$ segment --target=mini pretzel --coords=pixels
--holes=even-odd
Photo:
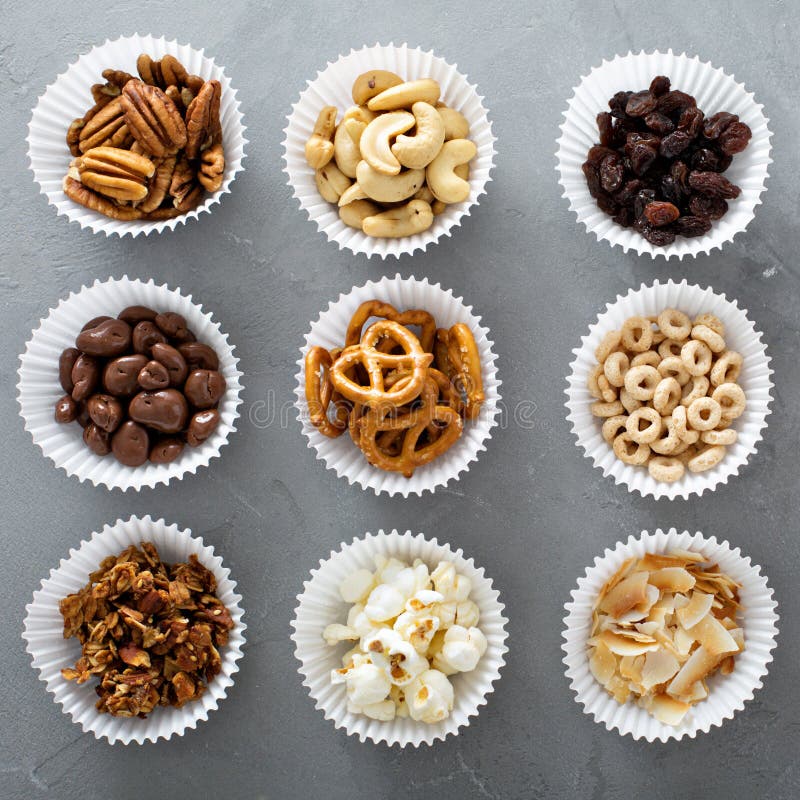
[[[651,348],[653,337],[653,330],[650,321],[642,317],[638,317],[634,316],[627,319],[623,325],[621,331],[621,335],[622,343],[626,349],[635,352],[643,352]]]
[[[627,464],[640,466],[647,462],[650,455],[650,448],[647,444],[634,442],[628,432],[619,435],[614,441],[613,446],[613,450],[616,456],[622,461]]]
[[[657,322],[660,329],[665,335],[668,338],[680,341],[689,337],[692,330],[692,323],[689,317],[685,314],[675,309],[666,309],[657,317]]]
[[[414,325],[419,326],[421,330],[419,341],[423,351],[427,353],[432,353],[436,331],[435,319],[425,310],[408,310],[400,313],[392,305],[376,300],[371,300],[361,304],[351,319],[347,329],[345,340],[345,347],[355,346],[362,340],[362,327],[372,316],[392,321],[403,326]]]
[[[713,353],[720,353],[725,350],[725,341],[723,337],[712,329],[705,325],[695,325],[692,329],[691,334],[692,338],[703,342],[708,346]]]
[[[709,347],[703,342],[696,340],[692,340],[682,345],[680,357],[687,371],[691,375],[696,377],[704,375],[710,371],[712,362],[712,353]]]
[[[328,416],[329,405],[334,396],[333,386],[330,377],[330,370],[333,360],[329,351],[319,346],[315,346],[310,348],[305,357],[305,393],[308,406],[310,422],[324,435],[330,438],[335,438],[341,435],[347,427],[346,420],[342,420],[341,409],[337,405],[335,421],[331,421]]]
[[[714,429],[720,421],[722,414],[721,404],[711,397],[703,397],[695,400],[688,407],[686,412],[689,425],[696,431],[704,431]]]
[[[448,356],[466,397],[465,416],[469,419],[475,419],[478,415],[485,398],[482,379],[480,359],[476,342],[472,333],[468,326],[463,323],[457,323],[449,329],[447,340]]]
[[[624,376],[631,365],[629,358],[624,352],[617,351],[609,355],[603,365],[603,372],[610,385],[619,388],[624,386]]]
[[[685,468],[683,463],[676,457],[664,456],[652,456],[648,463],[648,469],[651,476],[657,481],[667,483],[672,483],[681,479],[685,473]]]
[[[731,420],[738,418],[744,412],[746,404],[746,397],[744,392],[738,384],[734,383],[724,383],[717,387],[712,394],[712,399],[721,407],[721,418]]]
[[[652,366],[643,365],[632,368],[626,373],[624,382],[626,390],[633,399],[641,400],[650,400],[653,396],[657,386],[661,379],[660,373]]]
[[[652,399],[654,409],[662,416],[666,416],[672,413],[675,408],[679,405],[682,394],[682,389],[679,383],[675,378],[668,377],[662,379],[657,386]]]
[[[653,408],[647,407],[643,407],[633,412],[627,419],[626,424],[626,429],[629,436],[632,441],[638,444],[649,444],[659,438],[662,428],[662,420],[660,414]]]
[[[421,392],[433,356],[423,351],[420,342],[412,332],[398,323],[384,319],[376,322],[367,330],[359,344],[346,347],[331,368],[330,377],[336,390],[348,400],[371,406],[397,408],[415,399]],[[409,378],[400,390],[385,391],[383,370],[398,368],[409,371]],[[389,337],[402,346],[404,352],[400,354],[381,353],[375,346],[385,337]],[[368,375],[369,387],[357,383],[347,374],[355,365],[364,365]]]
[[[743,358],[738,352],[732,351],[725,351],[717,360],[711,370],[710,375],[711,385],[718,386],[724,383],[732,383],[737,381],[740,374]]]

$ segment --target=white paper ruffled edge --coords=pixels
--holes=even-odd
[[[315,569],[311,569],[311,580],[304,582],[304,592],[297,596],[298,604],[292,624],[295,655],[301,664],[298,670],[317,708],[339,728],[343,728],[348,735],[357,735],[362,743],[368,739],[377,744],[408,746],[431,745],[469,725],[470,717],[477,716],[499,678],[508,651],[505,608],[484,569],[476,567],[472,558],[466,559],[461,548],[453,551],[450,546],[408,531],[401,534],[395,529],[388,534],[382,530],[345,542]],[[329,647],[322,638],[322,632],[328,624],[345,621],[349,606],[340,599],[339,586],[343,579],[361,567],[374,570],[374,555],[394,556],[409,563],[418,557],[432,569],[441,561],[449,561],[473,583],[470,597],[480,608],[479,627],[487,638],[488,648],[475,671],[452,676],[455,698],[454,709],[446,720],[433,725],[397,718],[391,722],[381,722],[347,711],[345,686],[330,683],[330,670],[340,668],[345,647]]]
[[[776,643],[778,614],[776,600],[759,568],[726,541],[717,542],[716,538],[670,528],[666,533],[659,528],[652,535],[646,531],[605,551],[578,581],[578,588],[571,592],[572,601],[565,604],[563,659],[570,685],[584,711],[609,730],[652,742],[695,737],[733,717],[763,684]],[[641,557],[646,553],[664,553],[674,549],[697,551],[742,585],[739,598],[743,608],[742,624],[745,640],[745,651],[736,657],[734,672],[727,676],[717,674],[708,680],[709,698],[693,706],[679,726],[670,726],[660,722],[632,701],[622,705],[612,698],[596,680],[589,669],[587,641],[591,630],[592,607],[601,587],[629,557]]]
[[[589,334],[581,338],[581,347],[572,350],[574,356],[567,379],[567,419],[581,449],[606,476],[611,475],[616,483],[626,485],[629,491],[656,498],[683,498],[713,490],[738,473],[756,450],[767,426],[766,417],[771,413],[772,389],[770,357],[766,355],[766,346],[746,311],[722,294],[690,284],[684,279],[679,285],[673,282],[645,284],[610,303],[589,328]],[[591,416],[590,406],[595,400],[587,389],[587,377],[597,363],[594,352],[605,333],[619,328],[628,316],[656,314],[672,306],[692,316],[707,311],[717,315],[726,326],[725,338],[728,348],[742,354],[744,361],[738,382],[748,397],[745,413],[731,425],[738,432],[737,443],[728,447],[726,457],[713,469],[695,474],[687,470],[683,478],[673,484],[661,483],[651,477],[646,467],[629,465],[616,458],[611,447],[602,437],[602,420]]]
[[[427,279],[404,278],[398,274],[393,278],[386,277],[352,289],[349,293],[340,295],[311,325],[297,363],[298,367],[295,408],[309,447],[339,476],[379,494],[421,495],[460,477],[484,449],[501,410],[499,388],[502,382],[497,378],[496,358],[487,328],[480,325],[481,320],[463,300],[439,285],[429,283]],[[319,432],[309,421],[305,390],[305,354],[309,347],[317,345],[330,349],[342,346],[349,321],[361,303],[375,299],[389,303],[399,310],[422,309],[432,314],[438,326],[448,328],[457,322],[466,323],[472,331],[480,354],[485,400],[477,420],[465,421],[462,436],[448,451],[432,462],[417,469],[411,478],[372,466],[346,432],[336,439],[330,439]]]
[[[209,313],[177,289],[124,276],[118,279],[98,280],[61,300],[33,332],[19,361],[17,396],[21,415],[34,442],[54,465],[80,480],[123,490],[155,486],[197,471],[219,455],[229,436],[235,430],[241,402],[241,376],[233,346]],[[211,437],[198,447],[186,446],[178,460],[168,464],[153,464],[149,461],[137,468],[126,466],[117,461],[112,454],[102,457],[92,452],[83,444],[81,427],[77,423],[59,424],[53,418],[55,403],[64,393],[58,379],[58,360],[63,349],[74,346],[76,337],[87,320],[100,315],[115,316],[128,305],[149,305],[157,310],[178,312],[186,318],[188,326],[200,341],[211,346],[217,353],[227,386],[219,405],[221,420]]]
[[[476,84],[470,84],[467,77],[431,51],[391,43],[363,47],[328,63],[304,89],[289,115],[283,143],[284,171],[301,208],[325,235],[341,249],[383,258],[422,251],[445,235],[449,237],[485,193],[496,154],[491,122]],[[336,105],[341,115],[353,102],[350,93],[353,80],[360,74],[372,68],[388,69],[408,80],[432,77],[442,86],[442,100],[463,114],[470,124],[470,139],[477,145],[478,153],[470,163],[470,196],[466,201],[448,206],[427,231],[399,239],[374,239],[340,221],[337,208],[320,197],[314,178],[314,172],[305,161],[304,148],[321,108],[326,105]]]
[[[57,704],[86,732],[91,732],[98,740],[104,738],[111,744],[135,742],[139,744],[180,736],[188,729],[194,729],[216,709],[234,682],[245,639],[241,596],[236,593],[236,584],[212,546],[205,546],[202,537],[193,537],[189,529],[182,530],[175,524],[168,525],[163,519],[154,520],[148,515],[143,518],[132,516],[126,520],[119,519],[69,551],[69,557],[61,560],[33,595],[33,601],[27,605],[22,636],[34,668]],[[60,673],[61,668],[73,667],[82,652],[78,639],[63,639],[63,619],[59,610],[59,600],[83,587],[105,557],[118,554],[131,544],[138,546],[143,541],[153,542],[166,563],[187,562],[190,554],[195,554],[203,565],[213,572],[218,582],[217,596],[228,609],[235,624],[227,644],[221,651],[222,670],[210,683],[201,698],[180,708],[158,707],[145,719],[116,717],[96,711],[95,678],[81,685],[65,680]]]
[[[56,209],[57,214],[94,232],[120,236],[159,233],[207,213],[228,193],[237,174],[243,171],[244,147],[247,143],[239,100],[222,68],[206,52],[164,37],[135,34],[104,42],[79,57],[45,89],[33,110],[27,136],[29,165],[41,192]],[[200,206],[176,218],[158,221],[133,220],[129,221],[113,220],[73,202],[63,193],[62,182],[72,158],[65,141],[67,129],[74,118],[82,116],[92,103],[90,88],[93,83],[104,82],[100,74],[104,68],[122,69],[137,77],[136,58],[142,51],[155,58],[170,54],[179,59],[191,74],[196,74],[205,79],[218,79],[222,86],[220,110],[226,164],[223,183],[219,190],[206,196]]]
[[[626,254],[629,249],[655,257],[694,256],[719,248],[744,231],[752,219],[766,189],[771,150],[769,120],[763,113],[763,106],[755,102],[754,96],[721,69],[683,53],[675,56],[670,48],[666,53],[658,51],[630,53],[605,60],[583,77],[574,89],[565,112],[556,154],[559,183],[578,221],[600,241],[605,240],[613,246],[620,245]],[[581,168],[590,147],[599,142],[595,114],[608,110],[608,100],[616,91],[646,89],[653,77],[660,74],[670,76],[673,87],[694,95],[700,108],[709,116],[723,110],[735,113],[751,128],[753,136],[746,150],[736,155],[725,176],[742,189],[740,197],[729,202],[730,209],[722,219],[714,221],[710,232],[701,237],[677,237],[674,243],[666,247],[655,247],[634,230],[617,225],[607,214],[599,209],[590,194]]]

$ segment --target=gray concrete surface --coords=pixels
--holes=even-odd
[[[798,388],[798,193],[797,16],[793,2],[617,3],[550,2],[337,4],[229,0],[225,3],[75,2],[5,4],[0,42],[3,112],[0,116],[0,295],[2,303],[0,373],[2,548],[0,559],[0,744],[1,796],[9,798],[327,798],[615,798],[794,798],[800,790],[797,664],[800,659],[797,589]],[[82,484],[51,468],[23,430],[15,398],[17,360],[32,327],[61,297],[98,277],[132,275],[181,286],[211,308],[237,346],[245,376],[245,408],[270,397],[290,401],[297,351],[309,319],[341,291],[395,270],[440,281],[473,304],[493,332],[507,404],[531,401],[537,406],[530,430],[507,424],[465,479],[423,499],[387,499],[349,487],[313,459],[294,419],[261,430],[246,421],[214,467],[167,488],[126,495]],[[190,527],[218,547],[240,585],[249,624],[247,651],[229,698],[207,723],[175,742],[128,748],[97,742],[62,715],[31,668],[20,635],[25,602],[51,567],[93,529],[130,513],[159,515]],[[511,621],[509,662],[488,707],[463,734],[431,749],[404,752],[357,742],[325,723],[302,688],[289,639],[289,621],[306,572],[341,542],[367,530],[393,526],[427,532],[464,548],[497,581]],[[607,732],[579,710],[563,675],[560,646],[562,606],[586,565],[605,548],[641,529],[674,525],[730,539],[763,566],[781,604],[780,642],[764,688],[736,719],[692,742],[649,745]],[[774,158],[765,201],[746,235],[710,257],[669,264],[611,250],[579,230],[557,187],[553,153],[561,111],[579,75],[614,53],[659,46],[697,53],[746,82],[772,119]],[[766,439],[741,476],[708,497],[671,503],[633,496],[609,482],[581,456],[565,423],[562,392],[571,349],[604,304],[629,287],[657,278],[689,278],[738,298],[764,333],[775,370],[775,400]],[[384,263],[337,252],[303,217],[284,182],[280,149],[285,115],[307,79],[339,53],[375,40],[418,43],[459,64],[486,96],[500,151],[488,197],[455,236],[413,259]],[[245,172],[213,216],[150,240],[106,239],[65,224],[39,195],[24,159],[26,127],[35,99],[69,61],[106,37],[134,31],[164,33],[206,48],[225,66],[241,96],[250,142]]]

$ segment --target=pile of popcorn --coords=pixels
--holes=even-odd
[[[454,707],[454,688],[448,676],[474,670],[487,648],[487,639],[478,627],[480,613],[477,604],[469,599],[471,584],[468,578],[459,574],[452,563],[441,561],[431,573],[427,565],[418,559],[410,566],[396,559],[376,556],[376,570],[359,569],[342,582],[340,593],[345,602],[353,604],[345,624],[330,624],[322,635],[330,646],[344,641],[356,643],[342,658],[343,667],[331,672],[332,683],[346,685],[348,710],[384,722],[403,716],[431,725],[447,718]]]

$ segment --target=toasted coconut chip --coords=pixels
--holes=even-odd
[[[631,623],[640,621],[647,618],[652,607],[659,599],[660,595],[659,589],[648,583],[645,588],[646,594],[645,600],[635,606],[634,608],[618,617],[618,622],[623,623]]]
[[[601,685],[607,686],[616,673],[617,665],[616,658],[606,645],[599,641],[592,653],[589,660],[589,666],[592,673]]]
[[[604,631],[599,638],[609,649],[613,653],[623,656],[634,656],[643,654],[658,649],[659,645],[657,641],[645,642],[640,642],[626,636],[610,631]]]
[[[650,574],[649,583],[654,586],[663,591],[678,593],[684,593],[690,590],[695,586],[696,578],[684,568],[680,567],[667,567],[659,570],[655,571]]]
[[[644,656],[625,656],[620,659],[619,670],[621,677],[633,682],[637,684],[641,683],[642,677],[642,668],[644,664]]]
[[[631,692],[627,683],[619,676],[615,675],[606,687],[607,689],[618,703],[622,704],[626,703],[630,696]]]
[[[665,694],[660,694],[653,697],[650,710],[653,716],[659,721],[666,725],[675,726],[679,725],[691,706]]]
[[[729,631],[731,636],[736,643],[739,650],[741,653],[745,647],[744,632],[742,628],[734,628]]]
[[[685,661],[688,657],[695,641],[694,637],[689,634],[682,627],[678,627],[675,631],[673,639],[674,646],[678,657],[681,661]]]
[[[649,572],[636,572],[621,581],[609,591],[598,606],[600,610],[617,619],[624,614],[648,599],[647,589]]]
[[[687,630],[693,627],[711,611],[713,596],[695,590],[688,604],[684,607],[677,610],[676,614],[681,625]]]
[[[606,595],[621,581],[628,576],[629,572],[636,559],[632,557],[625,560],[617,571],[601,588],[595,603],[595,608],[597,608]]]
[[[687,629],[687,633],[694,637],[711,655],[721,655],[740,651],[739,647],[730,634],[720,622],[709,613],[697,624]]]
[[[667,688],[668,693],[674,697],[679,697],[686,694],[694,683],[703,680],[714,671],[722,657],[718,655],[712,655],[701,645],[694,651]]]
[[[699,681],[691,687],[687,693],[678,698],[680,701],[692,704],[705,699],[708,695],[708,691],[704,681]]]
[[[689,603],[690,599],[687,595],[678,593],[674,596],[673,601],[673,608],[677,611],[678,609],[686,607]]]
[[[634,627],[638,632],[649,636],[653,636],[655,632],[663,627],[658,621],[652,621],[636,623]]]
[[[706,563],[704,555],[691,551],[689,551],[676,548],[670,552],[670,555],[675,558],[681,559],[690,563]]]
[[[680,663],[674,655],[664,650],[646,653],[640,681],[643,689],[648,692],[657,685],[667,682],[673,678],[680,669]]]

